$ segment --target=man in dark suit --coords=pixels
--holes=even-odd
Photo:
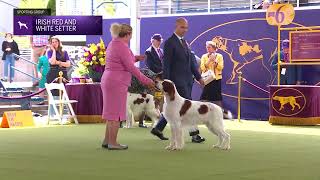
[[[149,69],[155,73],[159,73],[162,72],[162,65],[163,55],[164,55],[163,51],[160,47],[161,44],[163,39],[161,38],[163,37],[159,34],[154,34],[151,39],[151,46],[145,51],[146,59],[146,64]]]
[[[184,38],[185,33],[188,31],[188,21],[184,18],[178,18],[176,21],[176,26],[174,34],[167,40],[166,39],[164,47],[163,70],[163,75],[164,79],[168,79],[174,82],[176,86],[178,93],[183,97],[187,99],[191,99],[191,94],[193,83],[194,82],[193,77],[202,85],[204,84],[195,62],[195,58],[190,49]],[[163,115],[157,124],[151,131],[152,134],[157,136],[162,140],[167,140],[167,138],[163,136],[162,132],[165,127],[167,123]],[[192,142],[200,143],[206,140],[199,135],[199,129],[194,129],[189,131],[190,136],[192,136]]]

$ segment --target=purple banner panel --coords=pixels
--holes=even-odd
[[[320,86],[313,86],[285,85],[280,86],[270,86],[270,116],[285,117],[296,117],[303,118],[316,117],[320,117]]]
[[[102,35],[102,16],[14,16],[14,34],[17,35]]]
[[[120,18],[118,19],[104,19],[103,22],[103,30],[102,35],[88,35],[86,39],[86,43],[88,44],[93,43],[97,43],[101,40],[99,39],[102,38],[106,45],[112,40],[111,34],[110,32],[110,28],[112,23],[118,23],[123,24],[121,23],[130,24],[130,19],[128,18]]]
[[[320,31],[303,31],[299,32],[294,32],[290,33],[291,49],[291,60],[294,61],[320,61]]]

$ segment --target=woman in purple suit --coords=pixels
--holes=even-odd
[[[145,58],[140,56],[135,57],[131,51],[128,45],[130,40],[132,36],[132,26],[125,24],[119,24],[115,23],[111,25],[110,31],[113,38],[109,44],[106,51],[106,67],[103,75],[101,81],[101,85],[103,96],[103,108],[102,117],[107,123],[104,142],[103,141],[102,147],[111,150],[119,150],[128,149],[128,145],[122,145],[117,143],[117,137],[120,121],[126,120],[126,105],[128,88],[131,82],[131,75],[133,75],[143,84],[151,88],[155,86],[153,81],[142,74],[137,67],[133,66],[137,59],[138,61]]]

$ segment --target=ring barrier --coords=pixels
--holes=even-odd
[[[45,91],[47,89],[43,89],[41,90],[28,95],[16,97],[10,97],[4,96],[0,96],[0,99],[6,99],[13,100],[22,99],[29,98],[33,96],[37,95]],[[57,81],[58,81],[59,78],[54,79],[51,83],[53,83]]]
[[[247,78],[242,77],[242,72],[238,72],[238,98],[237,96],[238,100],[238,105],[237,110],[238,108],[237,117],[238,121],[241,122],[241,99],[246,100],[267,100],[270,98],[245,98],[241,97],[241,87],[242,81],[245,82],[251,86],[255,88],[268,94],[270,94],[270,92],[262,88],[246,79]],[[234,97],[233,95],[232,97]]]
[[[243,77],[243,81],[256,88],[257,89],[258,89],[269,94],[270,94],[270,92],[256,85],[248,80],[244,78]]]

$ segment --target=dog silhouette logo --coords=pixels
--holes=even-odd
[[[292,88],[283,88],[279,89],[273,94],[271,99],[270,99],[273,110],[274,110],[279,114],[286,116],[293,116],[300,113],[304,108],[306,104],[306,98],[303,93],[302,94],[299,90]]]
[[[26,23],[22,23],[21,21],[18,21],[20,31],[21,30],[23,26],[25,29],[28,29],[28,27]]]
[[[273,100],[279,101],[280,105],[281,105],[279,109],[280,110],[284,109],[284,105],[288,104],[288,103],[290,104],[292,108],[291,110],[294,111],[294,110],[297,105],[298,109],[301,109],[301,106],[297,103],[296,98],[301,98],[304,96],[295,96],[297,97],[291,96],[275,96],[274,95]]]

